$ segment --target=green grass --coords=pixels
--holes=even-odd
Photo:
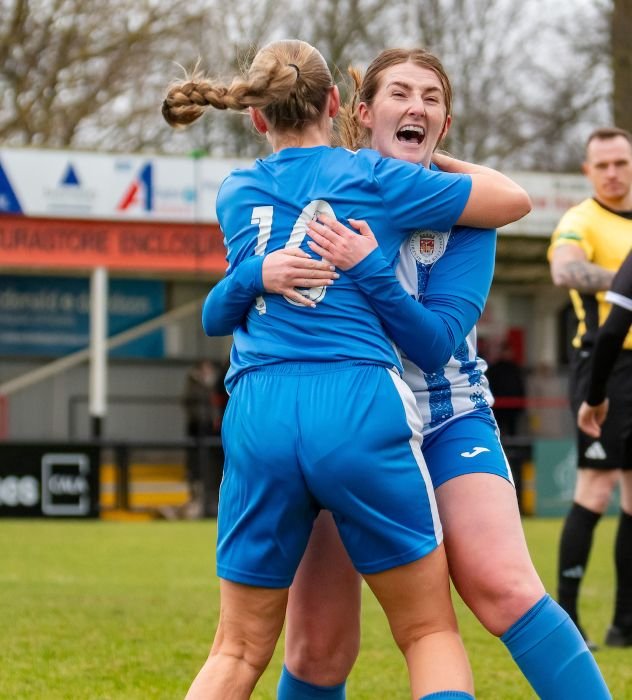
[[[57,700],[140,700],[182,698],[207,654],[217,618],[218,600],[214,563],[215,521],[130,523],[0,520],[0,699]],[[365,591],[362,650],[348,684],[349,700],[408,700],[405,666],[394,646],[382,613],[371,594]],[[484,631],[458,600],[457,605],[462,633],[472,661],[479,700],[518,700],[535,697],[500,643]],[[615,520],[605,518],[598,528],[582,600],[582,616],[588,630],[600,642],[611,615],[613,590],[612,546]],[[524,522],[534,560],[549,590],[554,590],[556,548],[560,527],[560,520],[529,519]],[[596,657],[617,700],[632,698],[632,650],[601,649]],[[256,700],[273,700],[282,654],[281,645],[253,695]]]

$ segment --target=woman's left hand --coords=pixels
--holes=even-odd
[[[349,223],[356,229],[357,233],[348,228],[333,218],[321,214],[318,219],[309,222],[310,236],[312,240],[306,241],[310,249],[343,271],[356,265],[373,251],[378,245],[377,240],[366,221],[349,219]]]
[[[601,435],[601,427],[608,414],[609,402],[606,398],[602,403],[596,406],[591,406],[584,401],[581,405],[578,414],[578,426],[583,432],[592,437],[598,439]]]

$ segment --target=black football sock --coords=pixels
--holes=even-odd
[[[616,593],[616,600],[613,623],[617,627],[626,633],[632,633],[632,515],[621,511],[615,542],[615,560],[617,584]]]
[[[581,582],[584,576],[593,539],[594,528],[602,515],[587,509],[574,502],[564,522],[559,548],[558,573],[558,602],[576,624],[578,623],[577,599]]]

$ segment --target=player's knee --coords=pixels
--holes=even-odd
[[[434,634],[449,632],[458,633],[457,623],[453,608],[450,604],[438,607],[431,611],[425,611],[424,615],[402,617],[397,620],[389,620],[394,640],[400,650],[404,654],[421,640]]]
[[[469,607],[480,622],[491,634],[500,637],[535,604],[541,599],[545,592],[544,588],[537,576],[518,571],[506,571],[495,577],[487,577],[479,581],[477,589],[467,602]]]
[[[285,658],[286,665],[292,673],[303,680],[318,685],[336,685],[343,682],[348,676],[359,653],[359,640],[352,636],[341,635],[334,640],[314,639],[307,638],[296,642],[286,649]]]
[[[574,497],[574,501],[580,505],[594,512],[601,513],[605,512],[612,497],[613,492],[619,480],[619,474],[618,470],[606,470],[599,472],[579,470]]]
[[[279,635],[271,631],[263,631],[259,629],[245,628],[237,629],[233,627],[229,629],[220,623],[210,656],[217,655],[229,656],[256,671],[263,672],[271,660]]]
[[[578,494],[574,499],[576,503],[589,510],[596,513],[604,513],[610,502],[614,487],[606,484],[600,484],[589,491]]]

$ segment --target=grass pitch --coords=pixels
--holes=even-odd
[[[218,598],[214,564],[215,521],[134,523],[0,520],[0,699],[15,700],[150,700],[182,698],[206,656],[217,620]],[[384,616],[370,592],[364,594],[362,651],[347,686],[350,700],[409,700],[404,664],[391,639]],[[485,632],[461,602],[456,600],[461,629],[474,669],[478,700],[524,700],[535,697],[500,642]],[[583,586],[582,613],[585,626],[597,641],[601,641],[610,619],[613,601],[613,539],[616,520],[606,517],[597,529],[589,570]],[[526,519],[525,526],[532,555],[549,591],[554,591],[556,550],[561,523],[558,519]],[[616,700],[632,699],[632,649],[602,649],[595,654]],[[273,700],[282,658],[282,643],[253,696],[256,700]]]

